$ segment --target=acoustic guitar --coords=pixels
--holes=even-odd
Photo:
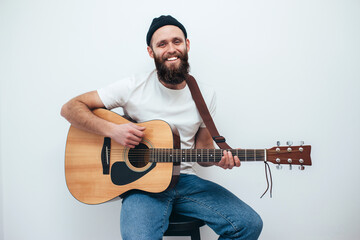
[[[180,139],[173,133],[169,124],[161,120],[153,120],[136,124],[146,127],[145,136],[137,147],[131,149],[121,145],[107,137],[102,136],[87,132],[71,126],[68,133],[65,156],[65,171],[66,183],[71,194],[79,201],[88,204],[96,204],[103,203],[119,196],[131,190],[139,190],[156,193],[164,191],[174,185],[180,173],[180,162],[217,162],[221,160],[223,149],[178,149],[180,145]],[[311,146],[307,145],[298,146],[274,147],[270,149],[231,149],[232,154],[238,156],[242,162],[252,161],[269,162],[276,164],[300,165],[303,169],[304,165],[312,165],[310,156]],[[99,117],[117,124],[122,124],[130,122],[114,112],[103,109],[97,109],[92,112]]]

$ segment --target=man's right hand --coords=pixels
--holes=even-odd
[[[115,141],[124,146],[131,148],[135,148],[135,146],[139,145],[139,144],[144,136],[145,135],[143,131],[147,128],[140,126],[139,126],[133,123],[126,123],[128,124],[123,124],[117,125],[119,124],[114,124],[110,135],[111,139],[115,140]]]

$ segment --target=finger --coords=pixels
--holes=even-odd
[[[237,157],[239,156],[235,156],[234,158],[235,164],[236,167],[240,167],[241,163],[239,158]]]
[[[143,131],[138,129],[139,128],[132,128],[128,131],[131,133],[136,136],[141,138],[145,136],[143,135],[145,135]]]
[[[130,133],[127,137],[128,142],[129,141],[132,141],[138,143],[140,143],[142,139],[142,138],[139,137]]]
[[[234,167],[234,159],[232,155],[231,151],[228,151],[228,168],[231,169]]]
[[[226,157],[224,156],[223,155],[221,159],[217,164],[217,166],[224,168],[224,167],[226,163]]]
[[[133,123],[129,123],[130,126],[140,131],[144,131],[146,128],[146,127],[138,125]]]
[[[130,145],[135,146],[139,145],[140,141],[127,140],[126,143],[126,145]]]
[[[228,151],[224,150],[223,153],[224,157],[223,155],[224,161],[223,168],[225,169],[229,168],[229,156]]]
[[[139,145],[140,142],[136,141],[128,140],[130,139],[125,139],[124,143],[122,145],[129,148],[134,148],[138,145]]]
[[[217,166],[222,167],[223,167],[224,163],[224,157],[222,157],[222,159],[217,163],[216,164]]]

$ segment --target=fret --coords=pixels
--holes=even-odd
[[[244,150],[237,150],[238,158],[239,156],[240,161],[245,161],[244,152]]]
[[[232,149],[230,150],[233,156],[233,157],[238,156],[237,149]]]
[[[172,149],[167,149],[167,162],[172,162],[172,154],[171,153]]]
[[[245,149],[245,161],[247,161],[247,149]]]
[[[192,154],[190,152],[190,162],[192,162]],[[192,150],[193,150],[193,149],[192,148]]]
[[[217,151],[217,157],[218,163],[221,159],[223,154],[223,150],[219,149],[219,151]]]
[[[262,150],[257,150],[257,153],[255,161],[264,161],[265,159],[264,151]]]
[[[252,159],[249,161],[255,161],[255,152],[253,148],[250,153],[251,153],[251,155]]]
[[[208,162],[211,162],[213,160],[211,159],[214,155],[214,153],[209,153],[208,153]],[[213,149],[209,149],[209,152],[212,151],[213,151]]]

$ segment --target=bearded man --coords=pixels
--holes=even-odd
[[[152,21],[146,38],[148,55],[155,60],[156,69],[149,73],[135,75],[121,80],[103,88],[83,94],[72,99],[62,107],[61,113],[73,126],[99,135],[108,137],[122,145],[129,148],[134,148],[140,144],[144,135],[145,128],[132,123],[122,124],[116,124],[95,116],[92,112],[93,109],[105,107],[109,109],[121,107],[126,115],[138,122],[160,119],[164,120],[177,130],[181,140],[181,148],[214,149],[213,140],[197,109],[185,80],[189,73],[188,53],[190,49],[190,44],[185,27],[181,23],[171,16],[160,16]],[[124,197],[122,202],[120,226],[123,240],[154,240],[161,239],[169,224],[169,217],[172,211],[184,215],[201,219],[219,235],[219,239],[257,239],[262,229],[262,221],[259,215],[250,207],[233,194],[224,188],[210,181],[204,180],[197,176],[193,168],[195,163],[182,162],[179,180],[175,186],[160,193],[149,193],[141,191],[130,191]],[[222,159],[219,163],[201,163],[202,167],[214,165],[227,169],[240,166],[240,159],[236,156],[232,156],[231,152],[224,151]],[[211,114],[215,114],[215,93],[210,87],[203,83],[199,82],[199,86]]]

